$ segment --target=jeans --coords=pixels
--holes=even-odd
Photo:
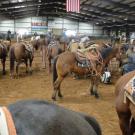
[[[123,65],[123,74],[125,74],[134,70],[135,70],[135,64],[133,63],[130,63]]]

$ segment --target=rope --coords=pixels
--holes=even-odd
[[[103,63],[103,59],[101,55],[101,54],[97,48],[92,46],[91,48],[90,46],[90,48],[86,50],[87,49],[84,49],[80,51],[89,61],[92,68],[93,73],[94,73],[94,71],[96,76],[100,75],[101,77],[101,72],[100,74],[97,70],[97,66],[96,68],[98,62],[99,65],[100,63],[102,67]],[[91,68],[88,69],[91,70]],[[78,51],[79,53],[79,48]]]

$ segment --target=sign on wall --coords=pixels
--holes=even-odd
[[[31,27],[32,33],[36,32],[42,34],[42,33],[46,33],[48,26],[47,22],[47,18],[45,17],[32,17],[32,22]]]

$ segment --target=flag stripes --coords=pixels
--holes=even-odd
[[[74,12],[79,13],[80,11],[80,0],[66,0],[66,11],[69,12]]]

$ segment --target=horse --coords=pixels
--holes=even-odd
[[[1,40],[1,42],[0,40],[1,44],[5,45],[7,47],[7,51],[9,51],[11,45],[11,41],[5,40]]]
[[[79,75],[84,75],[90,73],[91,73],[91,84],[89,88],[91,95],[93,95],[97,98],[99,98],[98,90],[98,86],[99,82],[101,76],[100,75],[103,71],[104,68],[109,62],[113,57],[117,57],[117,59],[120,59],[120,49],[118,47],[112,48],[113,47],[109,47],[101,50],[101,54],[103,59],[103,63],[101,64],[93,63],[96,65],[96,69],[99,74],[93,75],[92,70],[87,67],[81,67],[77,66],[77,62],[78,63],[76,58],[76,54],[72,52],[69,52],[67,51],[59,55],[54,59],[53,72],[53,86],[54,90],[52,95],[52,99],[55,100],[56,100],[56,97],[57,93],[60,98],[62,98],[62,96],[60,88],[61,84],[63,80],[66,76],[67,74],[71,72],[76,73]]]
[[[42,64],[43,68],[46,68],[46,61],[47,49],[49,42],[50,44],[50,39],[46,36],[43,38],[31,38],[31,42],[34,48],[37,50],[40,48],[41,50],[42,55],[41,53],[42,56]]]
[[[135,132],[135,107],[131,101],[127,99],[126,98],[126,103],[124,103],[124,96],[125,90],[124,88],[128,81],[135,76],[135,71],[131,71],[133,72],[130,72],[121,77],[117,82],[115,86],[115,105],[116,103],[115,107],[118,115],[119,120],[119,124],[122,132],[122,135],[133,135]]]
[[[4,42],[0,42],[0,57],[3,68],[2,73],[4,76],[6,73],[5,68],[5,64],[8,51],[8,49],[6,45],[4,44],[2,43]]]
[[[12,118],[15,128],[14,132],[15,131],[17,135],[43,135],[100,135],[102,134],[101,129],[99,124],[95,118],[87,115],[86,114],[72,111],[49,102],[40,100],[23,100],[15,103],[11,104],[5,108],[4,106],[3,110],[7,110],[11,115],[11,120]]]
[[[60,39],[56,39],[56,40],[50,42],[47,49],[47,55],[49,63],[49,74],[51,71],[51,60],[52,60],[58,55],[65,51],[65,45],[62,41],[62,43],[58,40]]]
[[[26,42],[19,42],[21,43],[17,43],[11,46],[9,53],[10,61],[10,74],[12,78],[13,76],[14,68],[14,64],[15,60],[17,62],[16,67],[16,74],[18,78],[18,68],[21,63],[24,62],[26,66],[26,73],[28,73],[28,60],[29,62],[29,69],[31,74],[32,72],[31,66],[32,68],[32,63],[34,55],[34,50],[32,45]]]

